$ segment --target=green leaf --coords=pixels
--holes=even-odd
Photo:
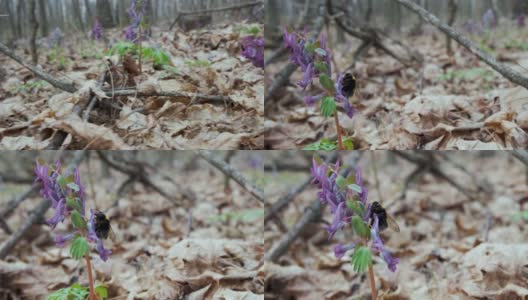
[[[354,230],[359,236],[367,238],[370,237],[370,231],[363,221],[363,220],[360,216],[356,215],[352,217],[352,227]]]
[[[362,272],[366,271],[367,267],[372,264],[371,253],[370,249],[364,246],[360,246],[358,245],[355,250],[353,254],[351,256],[351,261],[354,271],[359,273]]]
[[[324,97],[321,103],[321,111],[323,116],[325,117],[329,117],[333,115],[336,110],[336,105],[335,101],[333,97],[327,97],[329,96],[325,97]]]
[[[350,139],[345,139],[344,141],[343,139],[343,144],[344,150],[354,150],[354,145],[352,140]]]
[[[80,212],[82,211],[82,206],[79,198],[77,198],[67,197],[66,200],[67,205],[71,208],[76,210]]]
[[[88,252],[89,250],[89,246],[87,242],[84,238],[80,236],[76,236],[76,237],[73,241],[70,248],[70,253],[73,259],[80,259],[84,257]]]
[[[315,47],[313,43],[311,43],[307,42],[305,45],[306,52],[307,50],[310,53],[314,53],[315,49]]]
[[[108,291],[106,287],[107,286],[102,285],[98,285],[95,287],[95,291],[98,296],[102,299],[104,299],[108,298]]]
[[[323,62],[319,61],[316,61],[314,65],[315,69],[321,73],[326,74],[330,73],[329,72],[327,65]]]
[[[341,175],[338,175],[336,179],[336,183],[339,188],[340,189],[341,189],[345,186],[346,186],[347,181],[346,178]]]
[[[346,203],[348,208],[353,211],[356,215],[363,216],[364,214],[364,206],[360,201],[352,200],[348,200]]]
[[[323,73],[319,75],[319,79],[321,84],[328,92],[333,93],[335,92],[334,82],[333,82],[328,75]]]
[[[86,228],[86,222],[79,212],[80,211],[74,210],[71,213],[71,217],[72,223],[76,229],[82,229]]]
[[[335,142],[330,141],[326,138],[323,138],[321,141],[311,144],[303,148],[303,150],[336,150],[337,148],[337,143]]]
[[[63,189],[65,188],[67,184],[66,181],[65,177],[61,175],[58,175],[57,178],[57,182],[60,188]]]
[[[70,182],[72,183],[68,183],[67,186],[72,190],[76,192],[79,192],[80,188],[76,183]]]
[[[60,289],[54,292],[46,297],[47,300],[85,300],[86,298],[89,294],[89,289],[85,287],[83,287],[79,284],[78,283],[74,283],[71,287]]]

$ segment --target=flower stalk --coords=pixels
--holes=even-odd
[[[91,262],[90,257],[88,252],[85,256],[85,260],[86,260],[89,283],[89,286],[90,300],[98,300],[96,295],[94,285],[94,281],[92,275],[92,273]]]
[[[371,291],[371,298],[372,300],[376,300],[377,298],[377,293],[375,283],[375,279],[373,269],[371,264],[369,264],[368,268],[369,272],[369,276]]]
[[[345,150],[343,145],[341,132],[340,128],[339,119],[336,111],[334,114],[335,123],[336,127],[338,143],[338,150]]]

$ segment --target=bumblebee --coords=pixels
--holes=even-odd
[[[348,98],[349,98],[354,95],[354,94],[356,87],[356,79],[352,74],[348,73],[346,73],[342,79],[341,82],[342,87],[341,90],[342,94]]]
[[[379,202],[375,201],[374,201],[371,206],[370,215],[371,227],[374,221],[374,215],[376,215],[378,219],[378,223],[379,231],[382,231],[389,227],[396,232],[400,232],[400,229],[398,225],[391,216],[388,215],[385,209]]]
[[[100,211],[96,211],[95,213],[94,224],[94,229],[97,237],[104,240],[108,238],[109,237],[113,240],[115,236],[110,224],[110,221],[105,214]]]

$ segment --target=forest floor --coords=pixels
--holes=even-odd
[[[425,27],[423,33],[415,36],[403,36],[397,39],[423,56],[424,62],[420,68],[408,68],[386,53],[372,48],[357,62],[355,69],[351,71],[359,81],[356,94],[350,101],[359,112],[351,119],[340,111],[340,121],[346,135],[352,137],[356,149],[448,149],[469,150],[523,148],[528,147],[528,91],[511,83],[453,40],[453,55],[447,55],[445,36],[436,29]],[[298,69],[290,79],[290,85],[278,92],[276,98],[266,100],[266,149],[295,149],[302,148],[325,137],[333,140],[337,137],[333,119],[321,117],[318,105],[307,107],[302,98],[307,94],[317,95],[321,92],[320,86],[303,92],[294,84],[302,79],[302,73]],[[468,35],[483,49],[495,56],[498,61],[512,67],[523,74],[528,75],[528,34],[526,30],[504,22],[500,27],[478,35]],[[354,51],[361,44],[358,40],[347,37],[351,41],[335,46],[330,43],[329,48],[332,52],[340,72],[352,65]],[[266,83],[269,84],[286,64],[285,60],[266,67]]]
[[[526,219],[522,219],[520,211],[525,210],[528,193],[526,167],[507,152],[434,154],[440,168],[467,192],[471,199],[452,185],[428,172],[420,175],[411,184],[404,196],[400,198],[407,175],[413,171],[415,165],[390,152],[363,152],[359,162],[367,188],[369,201],[380,201],[401,228],[399,233],[388,229],[382,232],[382,238],[390,251],[400,260],[396,272],[392,273],[382,259],[374,257],[374,270],[379,298],[388,300],[405,299],[524,299],[528,296],[528,280],[526,276],[526,259],[528,252]],[[328,207],[323,206],[322,221],[305,225],[299,237],[276,263],[266,262],[266,299],[370,299],[370,286],[366,273],[360,274],[353,271],[348,255],[339,260],[334,256],[333,247],[336,243],[347,244],[356,239],[347,226],[330,240],[324,226],[333,221]],[[272,203],[309,178],[311,162],[298,156],[289,160],[289,166],[299,166],[292,171],[285,167],[266,172],[268,183],[266,198]],[[317,186],[309,184],[278,216],[288,230],[307,212],[311,203],[317,200]],[[268,252],[287,233],[270,221],[265,224],[265,247]],[[283,162],[284,154],[269,153],[266,165]],[[465,166],[466,172],[445,161],[441,156]],[[352,154],[348,154],[341,160],[346,167]],[[415,156],[420,153],[406,152]],[[305,171],[298,167],[305,165]]]
[[[46,39],[40,40],[38,48],[40,67],[58,79],[74,81],[79,90],[72,94],[53,87],[7,56],[0,54],[0,97],[0,149],[43,149],[50,146],[53,134],[60,130],[71,135],[62,143],[65,149],[254,149],[263,147],[263,129],[264,101],[263,70],[255,67],[241,56],[241,38],[249,28],[257,27],[262,32],[262,25],[239,23],[185,32],[177,28],[171,32],[161,28],[154,28],[153,37],[144,42],[142,46],[163,50],[170,55],[170,62],[167,68],[155,68],[152,60],[144,61],[142,74],[134,77],[138,91],[148,95],[106,97],[96,83],[107,70],[106,58],[109,49],[101,42],[93,41],[85,37],[67,35],[60,47],[49,48]],[[94,93],[105,99],[96,104],[90,114],[88,123],[72,112],[74,106],[88,103]],[[118,78],[109,78],[103,87],[106,91],[121,88],[128,83],[120,83]],[[106,34],[114,46],[124,39],[118,30]],[[147,96],[154,92],[179,93],[184,94],[177,97]],[[115,55],[109,59],[121,68],[122,61]],[[31,57],[27,51],[16,51],[29,62]],[[206,95],[211,97],[204,99],[193,95]]]
[[[138,154],[137,159],[156,166],[148,172],[153,181],[172,198],[167,198],[137,182],[122,191],[120,187],[127,180],[127,176],[113,170],[108,171],[96,155],[80,166],[81,178],[87,193],[87,209],[95,207],[109,216],[116,240],[104,240],[105,246],[113,251],[108,260],[104,263],[94,250],[92,260],[96,282],[107,286],[110,299],[181,299],[185,296],[189,299],[261,299],[264,292],[263,276],[258,270],[262,267],[263,247],[263,207],[258,201],[231,179],[226,189],[224,175],[206,162],[188,153],[181,153],[156,157],[153,152]],[[77,281],[87,287],[86,263],[71,258],[68,247],[58,248],[53,241],[56,234],[68,232],[63,223],[52,232],[48,226],[37,224],[0,265],[0,276],[2,283],[0,294],[9,299],[42,299],[53,291],[67,286]],[[263,175],[261,165],[256,168],[255,162],[262,161],[256,153],[239,152],[231,158],[231,165],[257,186],[262,186]],[[23,202],[8,222],[15,231],[43,198],[35,196]],[[8,199],[26,190],[28,185],[4,184],[2,199]],[[26,174],[31,174],[34,160],[28,159]],[[0,241],[4,241],[8,236],[0,231]],[[49,210],[46,219],[53,215]]]

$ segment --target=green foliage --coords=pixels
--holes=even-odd
[[[323,87],[329,92],[333,94],[335,91],[334,83],[327,74],[320,74],[319,77],[320,82]]]
[[[257,26],[242,26],[234,29],[235,32],[239,32],[244,34],[256,36],[260,33],[261,29]]]
[[[89,289],[81,286],[79,283],[75,283],[70,287],[60,289],[54,292],[46,297],[46,300],[84,300],[89,294]]]
[[[492,71],[484,68],[471,68],[469,69],[464,69],[460,70],[450,71],[444,74],[439,77],[440,80],[446,80],[450,81],[456,79],[468,81],[472,81],[478,78],[482,77],[485,81],[492,81],[494,76]]]
[[[321,112],[324,117],[329,117],[333,115],[336,111],[336,103],[334,98],[332,97],[327,96],[325,97],[324,97],[321,103]]]
[[[48,56],[48,60],[52,63],[57,64],[63,69],[66,69],[69,65],[71,61],[70,60],[66,55],[64,55],[62,47],[56,46],[51,49],[51,50]]]
[[[513,215],[513,220],[518,221],[522,220],[527,221],[528,221],[528,210],[526,210],[517,213]]]
[[[337,142],[330,141],[329,139],[325,138],[323,138],[323,139],[315,143],[309,145],[304,148],[303,150],[336,150],[337,148]]]
[[[170,57],[166,52],[159,48],[147,47],[142,49],[142,55],[145,60],[150,59],[151,59],[155,62],[153,63],[164,66],[168,65],[170,61]]]
[[[71,208],[76,210],[80,212],[82,209],[81,202],[80,204],[80,199],[78,198],[67,197],[66,200],[67,205]]]
[[[186,65],[190,67],[210,67],[211,65],[211,63],[209,61],[205,60],[188,60],[190,61],[186,61],[185,64]]]
[[[84,257],[89,250],[89,246],[85,238],[82,237],[77,235],[71,244],[70,251],[72,258],[76,259],[80,259]]]
[[[137,52],[137,45],[131,42],[125,41],[114,44],[114,46],[108,51],[108,55],[113,55],[117,53],[120,57],[124,56],[126,54],[131,54],[135,55]]]
[[[23,84],[17,86],[11,89],[10,91],[14,93],[25,93],[27,92],[32,93],[36,93],[41,89],[50,85],[46,81],[40,80],[31,80]]]
[[[82,43],[80,47],[80,52],[81,58],[86,59],[95,59],[99,60],[99,59],[103,58],[103,51],[101,51],[101,47],[98,45],[92,42],[88,43]]]
[[[528,51],[528,43],[524,42],[521,41],[516,39],[513,39],[506,42],[505,47],[508,49],[513,49],[525,51]]]
[[[86,228],[86,222],[79,212],[76,210],[75,210],[71,212],[71,217],[72,223],[76,229],[82,229]]]
[[[320,61],[316,61],[314,65],[316,70],[320,72],[321,73],[325,74],[329,74],[329,72],[328,68],[326,64]]]
[[[102,299],[107,299],[108,297],[108,291],[106,287],[107,286],[101,285],[97,285],[95,288],[95,293]]]
[[[348,208],[354,212],[356,214],[363,217],[365,209],[363,204],[359,201],[349,200],[346,203]]]
[[[304,147],[303,150],[336,150],[338,147],[338,142],[336,141],[331,141],[326,138],[324,138],[317,142]],[[343,139],[343,147],[347,150],[353,150],[354,148],[352,140],[348,139]]]
[[[253,209],[247,209],[239,211],[225,212],[217,216],[213,216],[210,220],[215,221],[225,222],[230,220],[247,222],[251,222],[256,220],[264,216],[264,210],[260,208],[255,208]]]
[[[370,231],[363,221],[363,220],[360,216],[356,215],[354,217],[353,215],[351,222],[353,230],[360,236],[366,238],[368,238],[370,235]]]
[[[372,266],[371,252],[369,248],[368,247],[357,245],[354,252],[351,256],[351,263],[355,272],[364,272],[370,264]]]

